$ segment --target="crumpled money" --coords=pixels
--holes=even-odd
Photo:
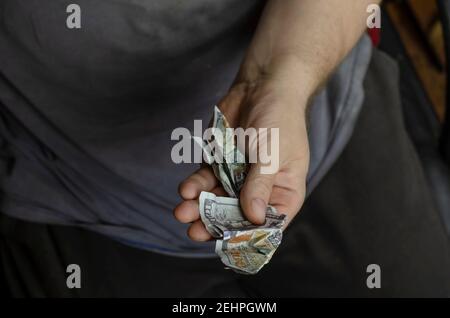
[[[245,157],[239,149],[235,145],[233,131],[230,127],[226,119],[217,106],[214,106],[214,113],[212,131],[212,139],[207,143],[201,138],[194,135],[193,140],[203,149],[205,161],[212,166],[215,175],[222,185],[225,191],[232,197],[238,197],[240,190],[243,186],[248,169],[248,165],[245,161]]]
[[[245,161],[245,157],[235,144],[234,135],[224,115],[215,106],[212,131],[214,136],[214,146],[198,137],[193,137],[196,143],[201,146],[204,152],[205,161],[212,166],[214,173],[230,197],[219,197],[212,193],[202,192],[199,199],[199,208],[202,221],[208,231],[216,240],[215,252],[219,255],[224,265],[239,273],[246,274],[256,274],[264,265],[268,263],[281,242],[282,238],[282,228],[286,220],[286,215],[278,213],[274,207],[268,206],[266,212],[266,219],[264,225],[255,225],[248,221],[243,215],[239,202],[239,193],[245,181],[249,166]]]

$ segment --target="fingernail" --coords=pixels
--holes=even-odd
[[[262,222],[264,222],[265,218],[266,210],[267,207],[265,203],[262,199],[258,198],[256,198],[252,200],[252,208],[253,212],[257,215],[258,219]]]

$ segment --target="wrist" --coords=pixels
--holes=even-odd
[[[254,58],[247,58],[242,65],[234,85],[241,85],[245,86],[249,89],[267,87],[278,92],[278,97],[287,101],[295,101],[295,104],[299,104],[306,107],[310,98],[314,95],[322,83],[319,72],[296,56],[291,54],[280,55],[271,59],[266,63],[259,62]]]

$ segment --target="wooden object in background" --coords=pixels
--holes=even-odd
[[[409,0],[401,2],[397,1],[393,2],[389,1],[384,3],[386,10],[398,32],[415,69],[433,106],[439,120],[442,122],[444,118],[446,99],[446,75],[444,70],[445,60],[442,29],[439,24],[437,6],[435,0]]]

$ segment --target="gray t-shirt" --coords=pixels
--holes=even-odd
[[[179,127],[193,128],[194,118],[209,122],[213,106],[227,91],[234,78],[258,20],[264,1],[217,0],[165,1],[148,0],[76,1],[81,9],[81,29],[70,29],[66,27],[67,7],[73,1],[33,0],[2,0],[0,4],[0,185],[1,192],[0,211],[11,216],[35,222],[78,226],[104,234],[130,245],[162,253],[199,257],[214,255],[212,243],[193,243],[186,235],[186,226],[177,222],[172,215],[173,208],[180,200],[177,194],[177,185],[198,167],[194,164],[175,164],[171,159],[171,149],[175,142],[170,140],[172,129]],[[364,36],[360,42],[330,80],[328,85],[315,99],[310,122],[311,166],[308,178],[308,192],[315,187],[343,149],[351,133],[363,99],[362,81],[370,58],[371,44]]]

